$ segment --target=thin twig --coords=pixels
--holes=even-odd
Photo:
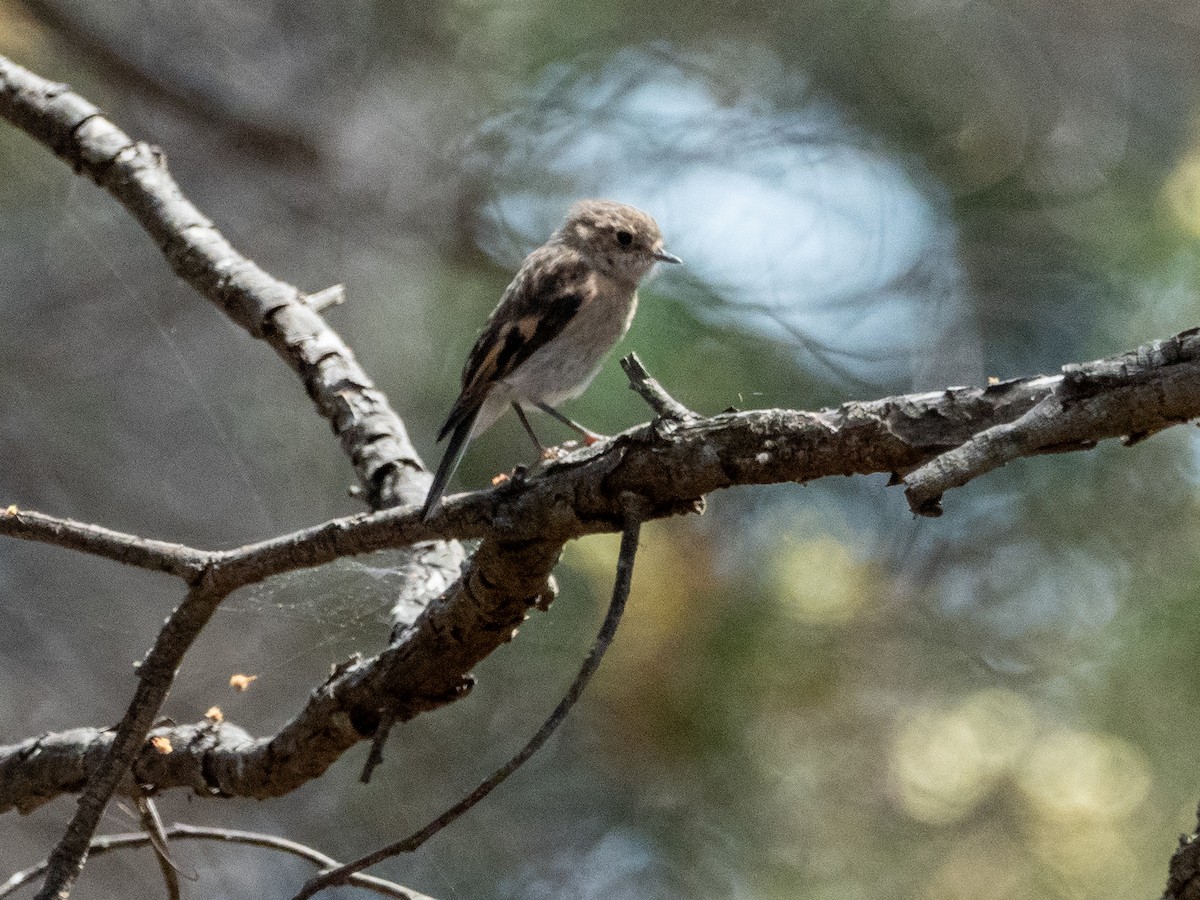
[[[317,312],[321,312],[330,307],[343,304],[345,300],[345,287],[341,284],[336,284],[315,293],[303,295],[302,300],[312,309]]]
[[[21,509],[14,504],[0,508],[0,535],[41,542],[97,556],[140,568],[172,574],[191,583],[211,560],[211,554],[182,545],[143,538],[95,525]]]
[[[1062,444],[1075,416],[1067,414],[1052,393],[1017,420],[981,431],[962,444],[934,458],[903,478],[906,498],[914,514],[936,518],[942,514],[941,498],[946,491],[963,485],[1022,456],[1033,455],[1047,445]]]
[[[579,698],[599,666],[615,634],[628,599],[640,532],[640,519],[630,517],[627,521],[622,536],[612,597],[608,611],[593,645],[566,694],[543,724],[518,753],[478,785],[474,791],[409,837],[380,849],[310,880],[292,900],[305,900],[325,888],[344,883],[347,877],[384,860],[416,849],[480,802],[539,750],[559,726]]]
[[[639,394],[661,418],[677,421],[687,421],[697,418],[696,414],[670,396],[658,381],[653,378],[635,353],[631,353],[619,361],[629,380],[630,388]]]
[[[383,761],[383,747],[389,736],[396,719],[394,713],[389,710],[383,714],[372,742],[372,746],[360,777],[360,782],[364,784],[369,783],[374,771]]]
[[[202,827],[176,823],[162,831],[167,840],[197,840],[216,841],[264,848],[297,856],[325,869],[337,866],[336,860],[310,847],[288,839],[261,833],[210,827]],[[402,900],[434,900],[428,896],[403,887],[393,882],[372,876],[357,874],[347,877],[346,884],[370,890],[381,895]],[[125,848],[138,847],[151,843],[151,837],[144,831],[106,835],[94,838],[89,846],[89,856],[94,857]],[[15,874],[0,885],[0,899],[5,898],[45,874],[50,861],[44,860],[36,865]]]
[[[181,893],[177,868],[171,857],[163,823],[153,799],[144,795],[138,795],[135,800],[142,826],[148,837],[164,880],[168,900],[181,900]]]

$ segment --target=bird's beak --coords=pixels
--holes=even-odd
[[[682,264],[682,260],[678,257],[666,252],[663,250],[654,251],[653,257],[658,261],[675,264]]]

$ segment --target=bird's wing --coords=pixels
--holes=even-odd
[[[562,258],[562,248],[543,248],[531,254],[506,290],[467,359],[462,376],[463,389],[438,437],[440,441],[468,417],[474,415],[495,385],[513,372],[535,352],[560,334],[597,291],[595,275],[580,259]]]

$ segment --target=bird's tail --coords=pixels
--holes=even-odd
[[[448,482],[457,468],[465,452],[481,408],[477,406],[454,424],[450,439],[422,509],[422,520],[427,520],[438,504]],[[443,438],[449,429],[443,429]]]

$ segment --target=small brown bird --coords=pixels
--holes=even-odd
[[[564,225],[525,259],[488,321],[467,360],[462,375],[462,390],[437,438],[451,437],[421,513],[428,519],[458,465],[471,438],[487,429],[511,405],[539,451],[543,448],[529,423],[522,405],[539,408],[576,430],[589,445],[600,438],[557,411],[554,406],[583,392],[597,374],[606,355],[627,332],[637,306],[637,284],[657,262],[680,263],[680,259],[664,251],[661,233],[653,218],[636,208],[607,200],[582,200],[573,206]]]

